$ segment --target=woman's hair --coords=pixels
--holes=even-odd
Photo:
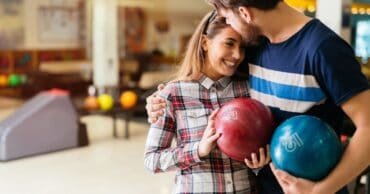
[[[205,63],[206,58],[205,57],[205,53],[202,48],[202,43],[203,35],[210,39],[214,38],[221,30],[230,26],[226,23],[226,19],[217,15],[216,11],[212,11],[203,18],[188,42],[187,47],[178,72],[176,78],[178,80],[194,80],[198,79],[201,74],[201,70],[202,70]]]
[[[263,10],[270,10],[276,7],[276,6],[281,0],[206,0],[209,4],[213,5],[216,9],[216,10],[221,9],[232,9],[234,10],[240,6],[251,7],[252,7]]]

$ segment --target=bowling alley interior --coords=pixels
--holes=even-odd
[[[9,194],[120,194],[171,194],[176,176],[174,171],[154,174],[144,168],[144,148],[150,126],[145,108],[146,98],[156,91],[158,85],[173,80],[191,36],[202,17],[213,9],[203,0],[188,0],[184,1],[166,0],[0,0],[0,193]],[[283,0],[288,4],[308,16],[320,20],[344,39],[352,47],[364,75],[370,80],[370,0]],[[367,169],[347,186],[351,194],[369,194],[370,169]],[[351,142],[351,134],[344,134],[337,138],[344,144]]]

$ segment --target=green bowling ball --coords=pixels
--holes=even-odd
[[[10,76],[9,74],[8,81],[8,85],[11,87],[15,87],[20,85],[21,83],[21,79],[19,75],[15,74],[11,74]]]

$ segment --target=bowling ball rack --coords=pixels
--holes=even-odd
[[[132,118],[134,111],[134,109],[127,110],[123,109],[120,105],[116,103],[111,109],[106,111],[98,110],[88,110],[84,108],[83,103],[77,101],[76,105],[77,111],[80,116],[95,115],[99,115],[106,116],[112,118],[113,126],[112,125],[113,131],[113,136],[114,138],[118,138],[117,127],[117,119],[122,118],[122,115],[125,121],[124,134],[124,139],[129,139],[130,135],[129,124]]]

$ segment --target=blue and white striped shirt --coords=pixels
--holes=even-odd
[[[368,82],[366,78],[361,72],[360,66],[356,60],[352,48],[343,40],[318,20],[314,18],[304,26],[301,30],[284,42],[273,44],[266,41],[258,47],[247,51],[249,72],[250,92],[251,97],[262,102],[270,107],[277,121],[281,122],[290,117],[302,114],[307,114],[319,117],[326,121],[336,129],[340,129],[343,118],[343,112],[340,108],[341,104],[356,94],[369,88]]]

